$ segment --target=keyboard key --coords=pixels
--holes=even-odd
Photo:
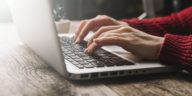
[[[70,58],[75,59],[81,58],[78,56],[73,56]]]
[[[100,62],[101,63],[90,63],[96,67],[104,67],[104,63]]]
[[[64,56],[65,59],[69,59],[71,57],[67,56]]]
[[[71,57],[76,56],[74,53],[69,53],[71,54],[66,54]]]
[[[70,58],[66,59],[70,62],[73,62],[74,60]]]
[[[89,63],[89,60],[92,60],[93,61],[91,57],[89,57],[85,56],[87,57],[82,57],[82,59],[87,60]]]
[[[84,67],[88,68],[92,68],[95,67],[91,64],[87,64],[85,65],[84,66]]]
[[[88,62],[84,61],[79,61],[78,63],[82,65],[85,65],[90,64]]]
[[[75,44],[73,39],[65,37],[60,39],[62,44],[62,49],[65,59],[67,60],[77,67],[81,69],[84,68],[88,68],[101,67],[105,67],[115,66],[132,65],[133,63],[127,61],[113,54],[102,49],[99,49],[92,55],[91,56],[84,53],[84,49],[87,47],[87,43],[86,42],[82,42],[79,44]]]
[[[78,62],[83,61],[83,59],[79,58],[75,58],[74,60]]]
[[[67,54],[72,54],[72,52],[68,50],[65,50],[64,53]]]
[[[75,65],[79,65],[79,63],[75,61],[70,62]]]
[[[109,62],[104,64],[109,67],[112,66],[116,66],[114,65],[116,64],[112,63]]]
[[[84,67],[85,66],[78,64],[80,65],[74,65],[80,69],[83,69]]]
[[[96,60],[92,59],[88,60],[86,60],[87,62],[92,63],[98,62]]]
[[[128,61],[123,63],[126,65],[134,65],[134,64]]]

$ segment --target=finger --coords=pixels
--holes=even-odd
[[[125,37],[124,33],[125,34],[126,34],[133,31],[132,30],[132,29],[128,27],[125,27],[121,25],[116,25],[118,26],[109,26],[101,27],[90,40],[87,45],[88,46],[92,43],[94,39],[100,36],[101,36],[105,35],[106,37],[110,35],[115,36]],[[115,34],[116,33],[118,34]]]
[[[111,25],[111,23],[109,19],[103,18],[102,19],[99,15],[99,17],[94,18],[88,21],[87,22],[85,25],[82,29],[77,38],[76,42],[79,43],[82,39],[83,41],[84,37],[89,33],[87,32],[94,30],[96,28],[100,28],[102,26],[106,26]]]
[[[131,30],[130,28],[124,28],[126,27],[119,25],[121,26],[113,26],[113,28],[110,28],[113,30],[107,29],[107,26],[105,30],[105,27],[103,30],[105,31],[100,31],[101,33],[98,32],[98,35],[96,31],[95,37],[94,35],[91,40],[88,42],[87,46],[89,46],[93,41],[95,39],[99,37],[107,37],[116,36],[121,37],[125,37],[125,33],[126,35],[127,33],[132,31]]]
[[[84,27],[87,21],[88,20],[84,20],[82,21],[81,21],[75,33],[75,40],[76,40],[83,27]]]
[[[93,40],[99,36],[101,34],[105,32],[106,32],[120,28],[120,26],[104,26],[106,27],[102,27],[97,31],[96,31],[92,38],[91,37],[90,41],[88,41],[87,45],[89,46],[93,41]]]
[[[122,47],[128,50],[130,49],[126,43],[126,40],[127,41],[129,41],[125,36],[126,34],[126,37],[128,33],[129,35],[131,31],[132,33],[132,29],[130,28],[125,27],[121,27],[110,31],[105,32],[100,34],[97,38],[93,39],[93,43],[91,43],[85,51],[85,52],[89,54],[93,53],[96,49],[102,47],[100,46],[109,45],[117,45]],[[127,43],[130,43],[128,42]]]
[[[84,52],[88,54],[92,54],[97,48],[100,48],[100,45],[94,42],[92,43],[91,44],[88,48],[86,48]]]
[[[76,43],[78,43],[83,40],[86,35],[87,35],[89,31],[93,30],[94,28],[102,26],[102,24],[100,24],[98,19],[92,19],[88,21],[87,22],[83,27],[81,31],[79,33],[76,40]]]
[[[101,47],[101,46],[108,45],[117,45],[122,46],[124,41],[124,39],[120,37],[116,36],[113,36],[109,37],[103,37],[95,39],[94,38],[93,44],[92,42],[90,46],[88,46],[88,47],[85,51],[86,53],[91,54],[97,49]]]
[[[124,38],[117,36],[111,36],[109,37],[102,37],[95,39],[94,38],[94,42],[100,45],[100,46],[109,45],[117,45],[121,46],[123,44]]]

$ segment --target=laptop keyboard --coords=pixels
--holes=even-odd
[[[111,53],[100,48],[101,49],[99,49],[91,55],[84,53],[85,48],[87,47],[87,43],[84,41],[79,44],[75,44],[74,40],[73,38],[65,37],[61,37],[60,39],[62,47],[62,49],[65,59],[66,60],[70,62],[77,67],[81,69],[86,68],[103,67],[119,66],[132,65],[134,64],[117,56]]]

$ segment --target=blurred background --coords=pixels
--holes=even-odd
[[[94,17],[98,14],[105,14],[113,17],[117,19],[124,18],[128,18],[137,17],[143,13],[145,11],[149,11],[148,13],[151,15],[147,17],[161,16],[170,14],[170,13],[175,11],[176,12],[181,10],[186,7],[191,5],[192,4],[192,0],[54,0],[54,2],[53,2],[55,10],[59,10],[58,11],[56,11],[60,13],[54,15],[59,18],[78,19],[76,20],[90,18]],[[154,11],[154,13],[151,13],[150,11]],[[147,10],[144,9],[149,9]]]
[[[131,18],[140,16],[143,12],[147,12],[147,16],[148,18],[152,17],[168,15],[172,12],[176,12],[181,10],[191,5],[192,5],[192,0],[51,0],[53,5],[53,13],[56,21],[62,19],[79,20],[92,18],[99,14],[103,14],[108,15],[117,19],[126,18]],[[0,0],[0,22],[11,22],[11,16],[7,2],[7,0]]]
[[[8,5],[7,0],[0,0],[0,22],[11,22],[11,20],[12,22],[11,15]]]

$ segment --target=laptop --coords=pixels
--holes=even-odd
[[[177,69],[176,67],[163,65],[157,62],[147,61],[142,61],[140,62],[136,56],[131,55],[131,53],[124,50],[120,47],[116,46],[105,46],[97,50],[94,54],[90,56],[84,53],[83,51],[86,47],[86,41],[82,42],[79,44],[74,43],[73,37],[68,36],[68,34],[62,36],[58,36],[58,32],[56,31],[55,22],[52,13],[52,6],[50,0],[10,0],[9,2],[11,9],[13,20],[17,28],[18,33],[23,43],[29,47],[33,51],[43,60],[52,67],[59,73],[65,77],[69,79],[76,80],[82,80],[102,78],[118,77],[121,76],[139,75],[170,72],[176,71]]]

